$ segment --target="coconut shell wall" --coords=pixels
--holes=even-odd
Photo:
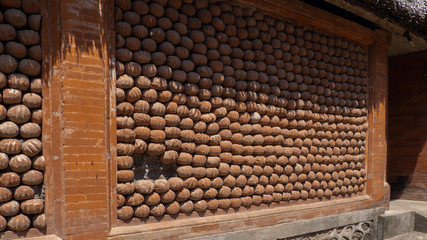
[[[32,228],[45,229],[43,178],[45,163],[42,153],[41,133],[42,121],[42,96],[41,65],[40,27],[41,23],[40,6],[39,0],[1,0],[0,5],[0,105],[0,231],[22,231]]]
[[[268,204],[317,199],[324,201],[340,195],[349,197],[364,193],[366,177],[367,95],[367,48],[354,42],[326,35],[264,14],[257,10],[219,1],[143,1],[115,0],[117,99],[117,181],[118,218],[123,220],[210,211],[245,208]]]

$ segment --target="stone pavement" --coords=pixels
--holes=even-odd
[[[427,233],[419,232],[415,231],[400,235],[390,238],[386,239],[389,240],[427,240]]]
[[[380,232],[385,239],[390,240],[427,240],[427,202],[420,201],[402,200],[394,200],[390,202],[390,209],[383,214],[380,218],[380,222],[382,221],[383,228]]]

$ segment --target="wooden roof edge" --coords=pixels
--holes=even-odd
[[[392,22],[388,21],[372,12],[365,9],[363,7],[352,4],[344,0],[324,0],[324,1],[343,9],[352,13],[368,20],[376,24],[382,28],[394,34],[405,36],[406,32],[408,32],[411,39],[411,41],[422,44],[427,44],[427,42],[423,37],[418,34],[411,31],[402,26]]]

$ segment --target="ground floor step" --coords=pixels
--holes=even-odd
[[[390,201],[390,208],[383,215],[379,216],[378,223],[378,239],[380,240],[384,239],[391,240],[409,240],[413,239],[420,240],[427,240],[427,202],[422,201],[398,200]]]
[[[413,232],[410,232],[400,235],[390,238],[385,239],[387,240],[427,240],[427,233],[420,232],[416,231],[411,231]]]

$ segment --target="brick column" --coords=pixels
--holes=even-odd
[[[369,76],[370,80],[369,85],[369,98],[368,103],[369,115],[368,151],[368,178],[367,193],[373,197],[373,200],[388,205],[389,189],[385,179],[387,158],[387,140],[386,136],[387,122],[387,109],[388,87],[388,62],[387,51],[390,45],[391,39],[390,33],[383,30],[375,30],[375,42],[370,46],[369,65]]]
[[[110,139],[116,136],[110,136],[111,116],[111,108],[110,91],[112,87],[110,80],[110,56],[109,40],[108,40],[110,24],[104,21],[113,21],[113,16],[106,7],[106,1],[98,0],[44,0],[47,31],[44,31],[45,45],[45,52],[48,56],[49,63],[45,63],[45,96],[44,115],[48,120],[44,128],[44,142],[48,145],[46,158],[51,169],[47,177],[47,196],[48,234],[54,234],[62,238],[71,239],[99,239],[106,238],[110,227],[109,205],[110,201],[110,170],[111,158]]]

